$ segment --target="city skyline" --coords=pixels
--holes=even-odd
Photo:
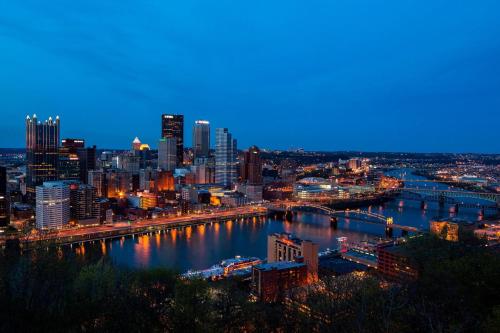
[[[135,136],[154,146],[158,139],[157,118],[162,114],[183,114],[189,129],[196,119],[207,119],[213,128],[230,128],[242,147],[257,146],[270,149],[301,147],[313,151],[475,152],[500,153],[500,141],[494,125],[500,121],[498,45],[493,44],[500,29],[496,14],[499,4],[487,0],[482,7],[472,4],[457,6],[448,1],[433,4],[392,2],[383,8],[367,0],[357,6],[340,2],[323,3],[315,7],[288,1],[286,11],[282,11],[281,4],[254,5],[238,4],[217,4],[209,7],[189,1],[178,5],[159,3],[137,8],[125,3],[119,13],[112,7],[94,1],[69,5],[56,2],[40,6],[34,3],[8,3],[0,5],[0,40],[6,47],[0,56],[2,95],[0,105],[4,121],[0,124],[1,147],[24,147],[23,123],[19,117],[35,113],[44,119],[58,114],[63,120],[60,137],[83,137],[90,144],[105,148],[126,149]],[[185,135],[186,146],[191,146],[191,135]]]

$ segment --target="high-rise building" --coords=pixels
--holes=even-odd
[[[96,193],[98,197],[102,197],[115,198],[124,197],[130,190],[131,183],[132,179],[132,175],[128,172],[124,170],[114,169],[107,170],[93,170],[89,171],[88,180],[88,184],[96,188]]]
[[[159,140],[158,151],[158,167],[163,170],[170,171],[174,170],[178,164],[177,145],[177,138],[163,138]]]
[[[227,128],[218,128],[216,131],[216,155],[215,178],[216,183],[229,187],[237,181],[237,144],[236,139],[233,139]]]
[[[7,189],[7,173],[5,167],[0,167],[0,227],[6,227],[10,222],[10,206],[9,197]]]
[[[177,139],[176,143],[176,147],[177,165],[179,166],[183,165],[184,153],[184,115],[180,115],[162,114],[161,138],[173,138]]]
[[[140,150],[140,148],[142,144],[138,137],[135,137],[135,138],[132,143],[132,150],[138,150],[136,151]]]
[[[262,185],[263,181],[262,172],[262,161],[260,155],[260,151],[258,147],[252,145],[248,151],[244,152],[244,158],[243,162],[241,166],[241,180],[246,182],[250,185]]]
[[[124,197],[126,193],[130,191],[131,178],[131,174],[129,172],[121,170],[110,170],[106,173],[107,191],[107,198],[119,198]]]
[[[98,197],[107,197],[108,193],[107,192],[107,185],[106,172],[102,170],[89,170],[87,183],[95,188],[96,188],[96,193]]]
[[[209,157],[210,147],[210,123],[205,120],[196,120],[193,129],[193,148],[194,160],[201,158],[205,158]]]
[[[54,121],[51,117],[43,123],[37,120],[37,116],[33,114],[33,118],[27,116],[26,121],[26,150],[27,170],[26,183],[28,196],[32,199],[35,195],[35,188],[46,181],[57,180],[58,176],[58,158],[59,154],[58,150],[60,131],[60,121],[58,115]]]
[[[39,229],[55,229],[60,228],[69,223],[70,215],[70,189],[68,185],[63,182],[57,181],[51,181],[47,182],[44,182],[43,185],[36,187],[36,227]]]
[[[69,184],[70,190],[70,217],[79,224],[99,224],[99,208],[97,202],[97,189],[92,186],[76,182],[72,184]]]
[[[78,153],[78,149],[84,148],[85,144],[83,139],[68,139],[62,139],[62,143],[59,149],[58,179],[63,180],[81,180],[81,162]]]
[[[80,181],[83,183],[87,183],[88,179],[88,174],[90,170],[96,170],[96,146],[84,148],[78,148],[77,153],[80,163]]]

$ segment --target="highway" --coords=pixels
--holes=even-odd
[[[184,227],[239,218],[267,215],[267,208],[259,206],[245,206],[209,213],[194,214],[181,216],[141,220],[129,223],[123,222],[105,225],[63,229],[51,232],[31,234],[20,238],[21,243],[28,247],[37,243],[43,243],[47,245],[55,245],[68,244],[120,237],[128,235],[152,232],[166,229]]]

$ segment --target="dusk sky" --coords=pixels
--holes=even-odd
[[[135,136],[156,148],[160,133],[161,113],[185,114],[185,142],[191,146],[191,125],[197,118],[211,121],[213,135],[216,127],[229,127],[242,150],[253,144],[266,148],[284,149],[302,147],[308,150],[335,150],[500,153],[500,1],[412,0],[206,1],[52,0],[48,1],[5,0],[0,5],[0,147],[24,147],[24,118],[35,113],[42,119],[57,115],[61,116],[62,137],[78,137],[101,148],[128,148]]]

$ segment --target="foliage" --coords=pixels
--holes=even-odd
[[[321,332],[496,332],[500,326],[500,259],[498,253],[477,244],[448,242],[428,236],[409,241],[405,248],[420,270],[419,280],[403,284],[395,284],[370,275],[351,275],[340,277],[325,277],[316,285],[291,291],[279,302],[268,304],[254,301],[249,296],[249,284],[239,280],[212,282],[182,279],[176,272],[160,269],[132,270],[117,266],[104,257],[87,255],[85,259],[70,253],[42,250],[16,255],[11,252],[2,254],[0,264],[0,331],[59,332],[240,332],[316,331]]]

